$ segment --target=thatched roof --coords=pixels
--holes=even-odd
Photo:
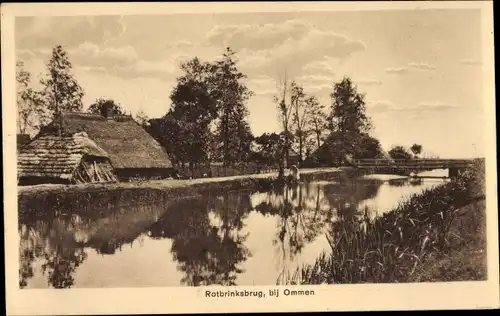
[[[73,134],[79,132],[86,132],[90,138],[100,147],[107,152],[112,164],[115,169],[126,168],[170,168],[172,165],[165,149],[141,126],[129,116],[116,116],[109,119],[97,114],[77,113],[63,113],[61,119],[63,134]],[[54,133],[56,130],[54,123],[42,130],[41,133]]]
[[[29,144],[29,143],[31,140],[30,135],[26,134],[17,134],[17,147],[18,149],[25,145]]]
[[[33,141],[27,145],[23,146],[18,153],[18,172],[20,177],[33,177],[56,178],[67,180],[71,179],[75,169],[79,164],[84,155],[104,158],[108,158],[106,152],[100,148],[83,133],[70,136],[65,136],[61,137],[53,135],[45,135],[38,137]]]

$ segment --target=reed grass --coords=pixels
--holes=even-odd
[[[484,198],[484,166],[478,164],[456,179],[412,196],[398,205],[394,210],[373,219],[366,214],[361,217],[346,217],[339,213],[339,218],[332,224],[331,231],[327,236],[331,250],[330,254],[323,253],[313,264],[304,266],[288,277],[287,284],[375,283],[409,282],[417,280],[414,276],[415,270],[422,274],[422,268],[443,253],[453,253],[455,244],[450,242],[450,227],[456,222],[457,212],[465,206]],[[485,234],[484,227],[478,224],[481,228],[469,232],[473,234]],[[484,208],[475,210],[484,213]],[[476,275],[483,275],[480,270]],[[478,265],[477,269],[483,268]]]

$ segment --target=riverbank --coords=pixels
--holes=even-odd
[[[159,180],[135,182],[126,182],[103,184],[57,185],[47,185],[25,186],[18,187],[18,208],[20,217],[31,216],[56,216],[64,212],[70,211],[74,213],[91,211],[103,212],[107,209],[126,204],[132,204],[146,202],[163,202],[178,198],[238,190],[253,190],[268,189],[273,186],[277,185],[277,173],[260,174],[214,178],[207,178],[188,180]],[[300,169],[301,180],[306,181],[327,180],[331,181],[347,179],[357,175],[359,171],[352,168],[319,168],[315,169]]]
[[[456,179],[413,196],[401,204],[394,210],[374,219],[367,215],[363,218],[344,216],[340,213],[338,220],[333,223],[328,237],[332,252],[320,256],[314,264],[305,266],[289,279],[289,283],[298,283],[305,284],[421,282],[481,280],[486,279],[486,231],[484,193],[484,165],[477,164]]]

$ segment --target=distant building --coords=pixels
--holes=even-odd
[[[96,151],[87,152],[88,148],[76,150],[86,159],[94,159],[107,157],[117,180],[124,181],[137,178],[144,179],[171,177],[173,170],[171,162],[164,148],[136,122],[130,116],[120,115],[105,115],[82,113],[62,113],[60,117],[48,125],[43,127],[32,143],[23,150],[19,157],[20,177],[25,178],[30,175],[28,171],[27,160],[40,161],[40,170],[50,170],[52,165],[60,164],[68,156],[58,151],[71,152],[75,136],[82,132],[99,149],[100,154],[96,156]],[[45,147],[47,152],[57,151],[61,158],[54,154],[49,160],[49,157],[41,158],[46,153],[38,147]],[[94,178],[84,182],[102,182]],[[45,173],[41,172],[39,177],[44,178]],[[77,181],[73,176],[71,182]]]

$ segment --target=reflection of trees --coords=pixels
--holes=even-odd
[[[423,184],[423,179],[421,178],[413,178],[409,180],[409,184],[412,186],[419,186]]]
[[[68,248],[57,246],[53,250],[53,252],[43,254],[46,261],[42,266],[42,271],[48,274],[48,282],[55,288],[69,288],[74,285],[73,275],[76,269],[87,257],[87,255],[82,248]]]
[[[391,186],[398,187],[402,187],[407,185],[408,181],[407,179],[390,179],[388,182],[389,185]]]
[[[131,243],[138,238],[145,229],[158,219],[158,215],[163,211],[156,205],[141,204],[125,206],[111,210],[104,214],[97,212],[91,212],[85,216],[64,216],[35,220],[24,219],[20,224],[19,233],[20,237],[20,268],[19,272],[21,288],[26,287],[28,279],[34,276],[33,264],[36,260],[41,262],[41,272],[47,276],[49,285],[56,288],[67,288],[73,286],[75,282],[73,276],[76,270],[88,256],[83,249],[87,247],[95,249],[99,254],[112,254],[124,244]]]
[[[296,255],[300,253],[305,245],[314,241],[317,236],[333,225],[332,221],[334,214],[339,218],[352,218],[360,216],[359,205],[361,201],[375,197],[382,183],[381,181],[352,181],[343,183],[331,183],[324,185],[311,183],[293,187],[283,188],[281,192],[273,192],[268,194],[265,200],[256,206],[256,210],[264,214],[271,214],[279,217],[278,232],[277,237],[274,242],[280,255],[280,274],[277,283],[285,283],[287,278],[291,277],[289,265]]]
[[[36,232],[30,229],[25,225],[20,225],[19,229],[19,233],[21,241],[20,246],[20,257],[19,280],[19,285],[21,289],[27,286],[27,280],[34,276],[33,266],[33,262],[37,259],[43,256],[43,250],[41,246],[37,243]]]
[[[375,198],[382,183],[381,181],[353,181],[346,184],[329,184],[324,187],[325,196],[326,196],[332,208],[335,210],[338,217],[350,218],[362,215],[362,210],[359,209],[359,204],[364,200]]]
[[[248,249],[243,246],[247,236],[241,235],[240,231],[243,227],[243,220],[251,209],[249,194],[229,194],[223,196],[213,197],[207,196],[201,199],[182,200],[170,207],[162,218],[156,223],[150,227],[150,237],[155,238],[173,238],[172,251],[174,257],[179,263],[179,269],[184,272],[186,276],[181,280],[184,284],[194,286],[215,284],[226,285],[235,285],[236,276],[243,271],[238,267],[240,263],[245,261],[250,254]]]
[[[35,260],[42,260],[41,268],[43,273],[48,275],[48,284],[55,288],[68,288],[74,285],[73,275],[77,267],[85,260],[87,255],[82,248],[75,248],[74,244],[65,242],[64,234],[59,235],[54,231],[53,226],[46,222],[40,221],[20,225],[19,233],[21,237],[20,254],[20,287],[23,288],[27,285],[27,279],[33,277],[34,273],[32,265]]]
[[[325,198],[322,191],[322,185],[311,183],[306,184],[294,185],[267,193],[262,202],[255,206],[255,210],[265,215],[270,215],[278,218],[277,229],[277,233],[273,241],[278,257],[278,267],[281,272],[279,279],[283,277],[286,278],[287,274],[290,270],[289,263],[301,252],[305,245],[312,242],[321,232],[328,222],[331,217],[331,211]]]
[[[423,178],[413,178],[407,179],[409,178],[404,178],[402,179],[392,179],[388,181],[388,184],[391,186],[398,187],[402,187],[410,185],[413,186],[417,186],[422,185],[423,180],[421,179]]]

